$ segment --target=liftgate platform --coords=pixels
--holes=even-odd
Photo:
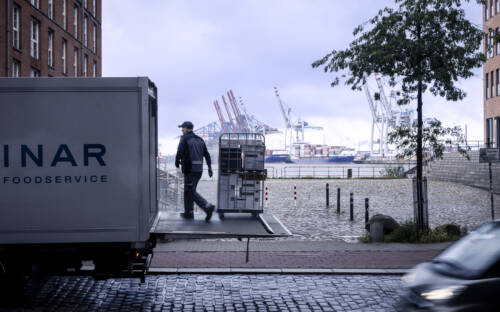
[[[187,220],[180,217],[179,213],[164,211],[160,212],[152,231],[156,236],[164,239],[187,238],[266,238],[291,236],[290,232],[274,215],[264,212],[264,182],[266,178],[266,172],[264,166],[265,140],[263,134],[253,133],[223,133],[219,139],[219,163],[217,193],[217,214],[214,214],[210,222],[204,222],[204,214],[195,215],[195,220]]]

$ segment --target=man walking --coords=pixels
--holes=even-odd
[[[181,164],[184,177],[184,213],[181,213],[181,216],[186,219],[194,219],[193,209],[194,207],[194,201],[206,214],[205,221],[210,221],[215,206],[209,203],[196,191],[197,185],[202,175],[203,169],[203,157],[207,161],[209,178],[213,176],[213,172],[211,166],[211,159],[206,146],[202,138],[193,133],[194,126],[192,122],[187,121],[178,126],[182,129],[183,134],[179,143],[175,161],[175,165],[178,169]]]

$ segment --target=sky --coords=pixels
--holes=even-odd
[[[322,126],[324,131],[312,130],[306,131],[306,140],[316,144],[345,145],[366,150],[371,131],[371,113],[364,93],[352,91],[348,86],[329,87],[336,75],[312,68],[311,64],[333,50],[345,49],[354,38],[352,32],[355,27],[376,15],[381,8],[394,5],[394,1],[384,0],[237,0],[147,0],[103,0],[102,29],[103,77],[148,76],[159,89],[159,138],[163,155],[175,152],[180,131],[177,126],[185,120],[193,121],[196,129],[219,119],[212,103],[232,88],[237,98],[242,97],[250,113],[271,126],[283,129],[285,124],[272,87],[278,87],[282,101],[292,108],[292,114],[315,126]],[[467,126],[468,140],[483,140],[482,69],[476,69],[474,77],[458,82],[468,95],[462,102],[447,102],[442,98],[425,95],[423,116],[439,118],[447,126]],[[481,24],[481,7],[474,2],[465,6],[467,17],[477,25]],[[268,137],[268,147],[276,149],[283,147],[285,137],[281,134]],[[372,78],[369,83],[373,91],[377,85]]]

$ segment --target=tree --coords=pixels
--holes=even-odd
[[[400,97],[398,104],[407,104],[416,98],[418,115],[417,122],[416,152],[417,158],[417,195],[418,213],[416,222],[420,230],[424,230],[422,180],[422,145],[423,125],[422,118],[423,94],[429,90],[434,96],[444,97],[450,101],[462,100],[467,94],[456,86],[458,79],[472,77],[473,69],[481,66],[485,59],[485,55],[478,50],[484,33],[474,26],[466,19],[462,4],[470,0],[395,0],[396,8],[384,8],[374,17],[367,22],[355,28],[353,34],[355,38],[347,49],[339,51],[334,50],[312,64],[313,68],[323,67],[325,72],[342,72],[340,77],[337,76],[331,85],[335,86],[339,84],[341,78],[346,78],[345,85],[351,85],[352,90],[361,90],[363,76],[378,73],[389,78],[389,84],[393,87],[400,86]],[[475,0],[480,4],[485,0]]]
[[[441,121],[434,118],[430,118],[423,121],[422,138],[422,148],[423,152],[436,159],[441,159],[446,148],[454,148],[459,153],[467,159],[470,160],[468,153],[471,149],[467,145],[466,139],[462,132],[462,128],[458,126],[450,127],[443,127]],[[398,151],[397,157],[401,159],[406,159],[416,156],[417,128],[416,120],[412,125],[400,125],[388,133],[388,143],[395,144]]]

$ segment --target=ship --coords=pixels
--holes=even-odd
[[[266,153],[265,162],[268,163],[292,163],[291,156],[288,151],[284,150],[267,150]]]
[[[338,146],[316,145],[304,143],[293,144],[291,151],[285,150],[270,150],[266,151],[266,155],[265,162],[270,163],[292,163],[303,164],[324,163],[352,163],[355,159],[355,153],[354,149],[343,146]]]

